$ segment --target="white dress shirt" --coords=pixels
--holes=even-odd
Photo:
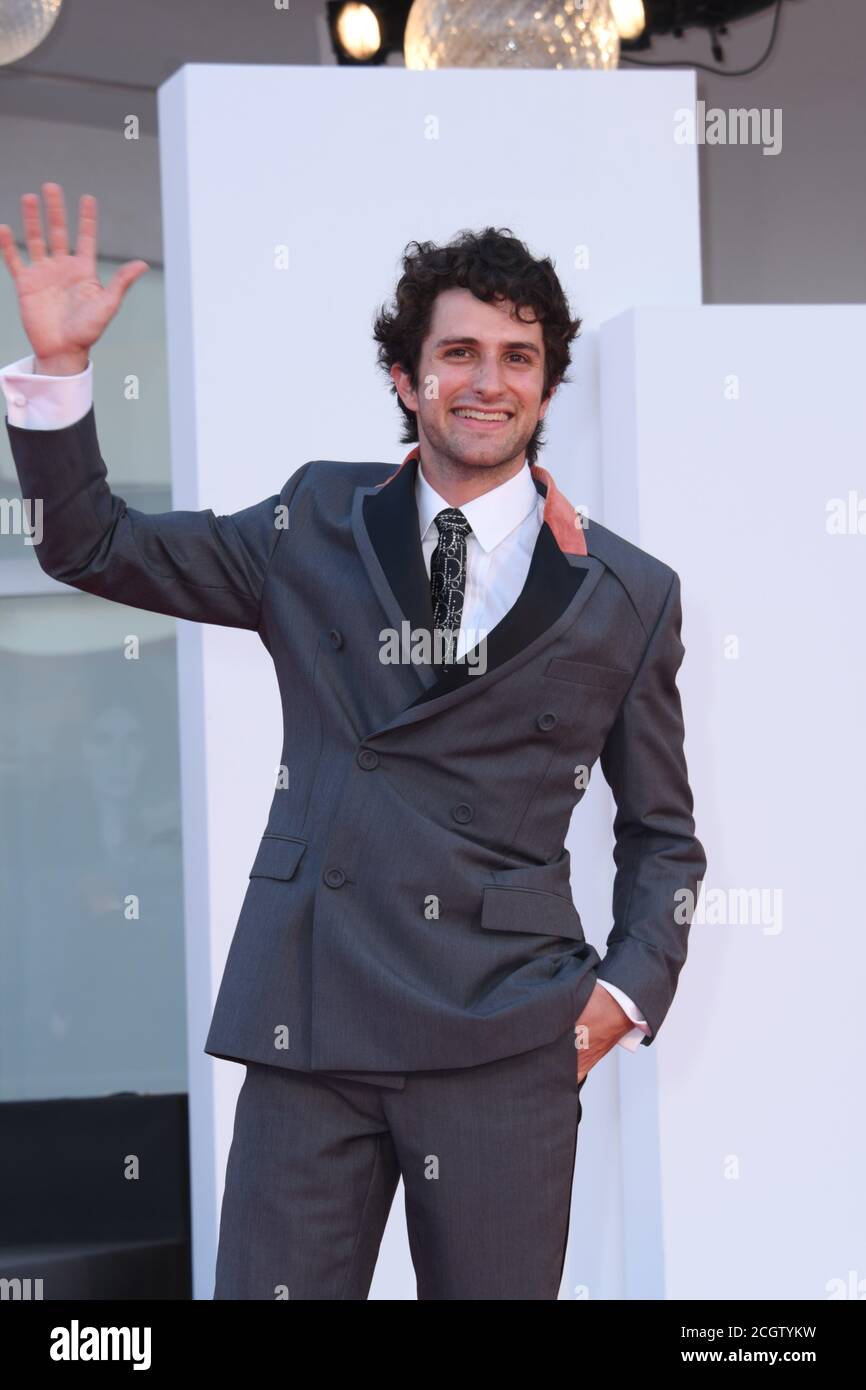
[[[526,463],[513,477],[459,508],[473,529],[467,538],[467,566],[463,613],[456,651],[458,658],[503,618],[516,602],[525,582],[543,517],[544,500],[537,491]],[[92,359],[82,373],[64,376],[36,375],[32,353],[0,369],[0,382],[6,399],[9,424],[28,429],[58,429],[76,423],[92,406]],[[429,483],[418,464],[416,494],[423,557],[429,578],[432,555],[439,537],[433,518],[450,505]],[[636,1025],[618,1042],[632,1053],[650,1030],[636,1005],[622,990],[605,981],[599,980]]]

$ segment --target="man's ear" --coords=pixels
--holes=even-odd
[[[394,363],[388,372],[394,383],[401,401],[409,409],[417,412],[418,406],[417,393],[412,385],[410,374],[403,368],[402,364]]]
[[[556,392],[559,382],[553,384],[546,398],[543,399],[539,410],[539,420],[543,419]]]

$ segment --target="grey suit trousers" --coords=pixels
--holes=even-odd
[[[573,1172],[581,1108],[574,1026],[550,1043],[522,1053],[467,1068],[409,1072],[385,1085],[326,1074],[248,1062],[237,1104],[222,1207],[214,1299],[366,1300],[398,1179],[403,1177],[408,1232],[419,1300],[556,1300],[561,1280],[569,1225]]]

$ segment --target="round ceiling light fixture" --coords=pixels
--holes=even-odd
[[[403,52],[407,69],[484,68],[615,69],[619,64],[620,38],[609,0],[415,0],[406,23]]]
[[[0,0],[0,66],[13,63],[32,52],[44,41],[56,22],[63,0]]]

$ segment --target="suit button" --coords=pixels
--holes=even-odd
[[[474,813],[472,807],[466,803],[460,803],[453,808],[452,814],[454,819],[461,823],[468,823],[472,818]]]
[[[343,871],[335,867],[331,867],[326,870],[323,876],[326,884],[330,887],[335,889],[340,887],[346,882],[346,877]]]
[[[557,721],[557,717],[555,713],[551,711],[547,711],[540,714],[537,719],[537,725],[541,730],[546,731],[553,728]]]
[[[366,770],[373,770],[378,766],[379,760],[378,755],[372,749],[366,748],[361,748],[357,755],[357,761],[360,767]]]
[[[340,649],[343,645],[343,635],[337,630],[330,630],[329,637],[331,643],[335,649]]]

